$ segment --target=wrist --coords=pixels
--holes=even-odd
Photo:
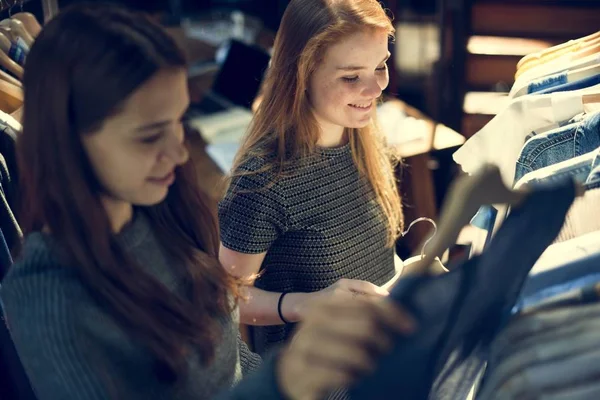
[[[302,307],[308,297],[308,293],[293,292],[291,293],[287,293],[283,299],[281,305],[281,311],[285,319],[289,322],[297,322],[301,320],[301,315]]]

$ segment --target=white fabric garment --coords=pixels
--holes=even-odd
[[[14,130],[17,132],[21,132],[22,130],[22,125],[13,117],[11,115],[4,112],[0,110],[0,120],[4,122]]]
[[[594,54],[578,60],[571,60],[571,54],[566,55],[531,69],[522,74],[514,83],[509,94],[509,98],[516,98],[527,94],[530,82],[536,79],[566,71],[573,70],[600,64],[600,54]]]
[[[558,123],[566,121],[578,114],[586,111],[582,102],[583,94],[600,93],[600,84],[595,86],[575,91],[571,91],[542,95],[531,95],[518,98],[512,101],[507,108],[497,115],[483,128],[466,142],[453,156],[455,162],[460,165],[463,171],[472,175],[486,163],[497,165],[499,169],[504,182],[508,187],[512,187],[516,168],[516,163],[526,138],[533,131],[539,133],[539,128],[555,128],[559,127]]]
[[[529,275],[534,275],[560,267],[585,258],[596,253],[600,252],[600,231],[595,231],[576,238],[559,243],[554,244],[548,247],[538,260],[532,269]]]
[[[558,243],[573,239],[591,232],[600,231],[600,205],[600,189],[587,190],[584,196],[576,199],[570,209],[566,217],[565,222],[561,231],[557,237],[554,243]]]

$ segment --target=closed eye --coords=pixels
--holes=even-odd
[[[162,134],[163,133],[158,133],[160,134],[157,134],[140,139],[140,143],[141,142],[145,144],[151,144],[155,143],[161,138]]]
[[[356,82],[360,79],[359,78],[358,76],[354,76],[352,77],[343,77],[342,79],[347,82],[351,83]]]

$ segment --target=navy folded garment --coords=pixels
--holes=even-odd
[[[414,334],[407,337],[399,336],[392,351],[381,359],[374,373],[356,384],[350,393],[352,399],[394,399],[460,398],[469,390],[474,378],[461,380],[454,373],[473,351],[487,346],[510,314],[529,271],[542,253],[558,234],[563,224],[567,212],[575,197],[575,183],[567,182],[558,186],[540,188],[531,193],[519,207],[515,207],[487,248],[480,256],[472,258],[443,275],[433,276],[412,276],[401,279],[390,293],[391,299],[399,303],[417,319],[420,329]],[[453,365],[447,365],[451,354]]]

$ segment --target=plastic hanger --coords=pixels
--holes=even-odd
[[[570,51],[570,48],[579,45],[592,41],[600,37],[600,31],[596,32],[587,36],[566,42],[543,50],[539,52],[534,53],[524,56],[517,64],[517,71],[523,67],[527,64],[544,58],[550,56],[556,55],[556,53],[566,53]]]
[[[506,204],[517,207],[527,196],[527,190],[516,191],[509,189],[503,183],[498,167],[490,165],[485,165],[478,172],[471,176],[464,176],[456,180],[452,186],[442,209],[437,235],[433,238],[423,259],[417,261],[411,269],[411,273],[422,274],[431,274],[431,267],[435,258],[441,256],[445,250],[455,243],[462,228],[468,223],[480,206],[494,204]],[[578,197],[584,193],[583,188],[578,186]]]
[[[406,236],[415,224],[421,222],[430,222],[433,226],[433,232],[425,241],[421,249],[420,255],[413,256],[403,261],[403,266],[401,271],[394,276],[394,278],[387,282],[382,288],[388,290],[394,286],[397,281],[402,275],[411,273],[411,266],[416,265],[418,261],[422,260],[425,256],[426,247],[436,234],[437,232],[437,226],[434,220],[426,217],[420,217],[411,222],[407,229],[399,235],[402,237]],[[434,260],[435,266],[432,270],[433,273],[443,273],[448,271],[437,256]]]
[[[424,242],[421,249],[420,255],[411,257],[404,261],[403,274],[409,274],[413,272],[413,268],[419,265],[419,261],[425,259],[426,249],[429,243],[433,240],[437,233],[438,229],[436,223],[431,219],[426,217],[422,217],[412,221],[407,230],[400,235],[405,236],[413,225],[419,222],[428,222],[432,224],[434,229],[432,233]],[[439,257],[435,256],[433,259],[430,271],[433,274],[438,274],[448,272],[448,269],[444,266]]]
[[[7,113],[11,113],[14,112],[22,106],[23,102],[23,90],[20,88],[8,82],[0,80],[0,110],[1,110]]]
[[[22,7],[23,1],[21,1],[21,10],[19,13],[12,15],[12,19],[18,20],[22,22],[25,28],[34,40],[42,29],[40,24],[34,15],[30,13],[26,12],[22,12]]]

